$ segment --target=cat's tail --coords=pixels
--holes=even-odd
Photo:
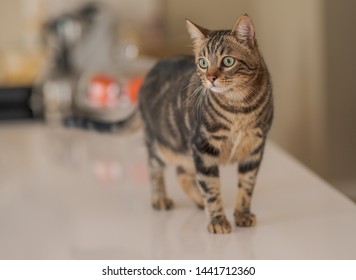
[[[143,126],[143,124],[140,112],[138,109],[135,109],[127,118],[119,121],[114,122],[110,122],[93,120],[83,117],[73,116],[67,117],[63,122],[65,127],[69,127],[82,128],[87,130],[91,130],[100,132],[121,133],[126,133],[133,132],[137,130]]]

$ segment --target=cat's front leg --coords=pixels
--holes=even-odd
[[[238,167],[238,191],[236,205],[234,215],[235,219],[235,223],[237,226],[246,227],[254,226],[256,223],[256,218],[254,214],[250,211],[252,195],[261,161],[262,160],[264,144],[259,147],[247,157],[239,162]]]
[[[203,154],[195,151],[194,155],[194,159],[199,185],[202,195],[204,201],[205,209],[209,219],[208,230],[211,233],[220,234],[231,233],[231,226],[225,215],[224,209],[223,208],[220,190],[220,186],[219,169],[217,165],[209,163],[209,156]]]

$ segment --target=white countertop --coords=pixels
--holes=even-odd
[[[356,205],[329,185],[320,179],[272,143],[268,143],[264,159],[253,198],[252,209],[257,216],[257,225],[252,228],[234,228],[230,235],[212,235],[206,231],[207,221],[204,212],[196,208],[180,187],[172,168],[168,170],[167,184],[169,193],[177,207],[171,212],[158,212],[151,208],[146,162],[146,151],[140,134],[124,136],[98,134],[79,130],[52,129],[40,124],[24,124],[0,124],[0,259],[356,259]],[[222,190],[226,212],[229,220],[233,223],[233,209],[236,189],[235,166],[222,169]]]

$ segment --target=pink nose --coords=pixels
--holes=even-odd
[[[212,75],[208,75],[207,78],[211,83],[214,83],[217,78],[216,76]]]

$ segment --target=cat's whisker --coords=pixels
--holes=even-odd
[[[201,86],[197,88],[193,93],[191,97],[193,98],[194,97],[200,93],[203,87]],[[195,103],[193,107],[194,108],[196,107],[199,99],[199,95],[198,98],[195,99]]]
[[[200,89],[203,90],[203,94],[200,94],[197,99],[196,104],[196,111],[197,119],[199,124],[201,123],[202,115],[202,110],[201,110],[203,102],[204,102],[206,94],[207,88],[204,87]]]
[[[203,86],[201,85],[196,89],[190,97],[192,98],[188,101],[192,101],[192,99],[196,96],[194,105],[192,106],[192,110],[195,111],[198,122],[199,124],[201,120],[201,99],[205,97],[204,96],[206,92],[207,89]],[[204,90],[203,93],[204,94],[201,94],[202,90]]]
[[[188,87],[199,84],[195,82],[192,83],[188,84],[187,86],[183,88],[183,91],[187,89]]]
[[[194,98],[198,93],[199,95],[199,93],[203,87],[204,86],[200,86],[196,89],[194,89],[196,90],[183,101],[183,104],[190,103]]]

